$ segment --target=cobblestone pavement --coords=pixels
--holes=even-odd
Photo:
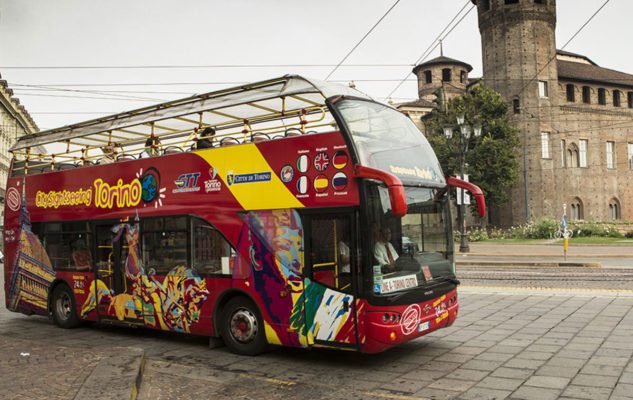
[[[540,289],[477,287],[465,285],[460,290],[460,315],[455,325],[381,354],[372,355],[320,350],[277,349],[257,357],[243,357],[229,353],[226,348],[208,349],[207,339],[140,329],[122,328],[96,324],[72,330],[60,330],[43,317],[27,317],[0,309],[0,398],[23,399],[79,399],[92,397],[91,389],[78,388],[90,371],[98,371],[104,356],[123,347],[143,349],[146,359],[138,396],[142,400],[193,398],[235,399],[451,399],[618,399],[633,398],[633,294],[627,291],[544,290]],[[30,349],[39,359],[20,356],[23,347]],[[602,289],[610,289],[609,279],[602,280]]]

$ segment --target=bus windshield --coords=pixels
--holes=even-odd
[[[388,192],[384,186],[376,184],[368,184],[368,212],[371,236],[371,250],[373,254],[372,272],[373,294],[382,295],[427,287],[454,279],[452,235],[450,229],[450,218],[448,196],[440,189],[409,187],[405,188],[407,199],[407,214],[401,218],[397,218],[392,215]]]
[[[399,177],[403,182],[417,185],[422,184],[432,186],[444,186],[445,180],[438,160],[431,146],[424,136],[407,116],[387,106],[369,101],[352,99],[345,99],[334,104],[352,137],[361,164],[377,168],[391,173]]]

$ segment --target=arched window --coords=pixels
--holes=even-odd
[[[576,168],[579,167],[579,150],[576,144],[572,143],[569,147],[567,154],[568,155],[567,166],[572,168]]]
[[[591,88],[588,86],[583,86],[582,89],[582,93],[583,103],[588,104],[592,103],[591,102]]]
[[[575,88],[573,84],[567,84],[566,87],[566,93],[567,101],[570,102],[575,102]]]
[[[612,198],[609,203],[609,219],[612,220],[619,220],[621,217],[621,210],[619,201],[616,198]]]
[[[599,88],[598,91],[598,104],[601,105],[606,105],[606,89],[602,88]]]
[[[432,83],[432,72],[429,70],[425,70],[427,71],[424,71],[425,78],[425,82],[428,84]]]
[[[452,72],[450,68],[444,68],[446,69],[442,69],[442,81],[445,82],[450,82],[452,79]]]
[[[621,107],[621,92],[618,90],[614,90],[613,93],[613,106],[616,107]]]
[[[582,201],[577,197],[572,200],[570,207],[570,220],[580,220],[584,219],[584,214]]]

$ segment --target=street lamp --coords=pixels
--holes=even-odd
[[[456,117],[456,121],[459,128],[459,142],[458,149],[460,165],[460,179],[464,180],[465,177],[466,155],[468,151],[471,134],[476,138],[480,137],[482,132],[482,125],[478,123],[471,125],[466,122],[464,113],[459,113]],[[458,210],[460,233],[460,246],[459,251],[464,253],[470,250],[466,233],[465,232],[465,215],[464,192],[464,188],[460,192],[459,212]],[[447,141],[447,145],[452,154],[454,150],[450,144],[453,137],[453,127],[444,127],[443,131]]]

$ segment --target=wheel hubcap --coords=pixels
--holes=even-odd
[[[72,312],[72,302],[69,295],[67,293],[63,293],[56,301],[56,311],[59,318],[63,320],[67,320],[70,316]]]
[[[249,309],[238,309],[233,315],[230,321],[230,328],[231,334],[234,338],[236,340],[241,343],[248,343],[254,340],[258,332],[257,318]]]

